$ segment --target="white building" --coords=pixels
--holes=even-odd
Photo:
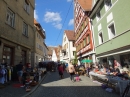
[[[57,62],[58,60],[57,55],[55,47],[52,52],[52,61]]]
[[[70,30],[65,30],[64,32],[62,46],[62,53],[63,55],[61,59],[64,59],[62,61],[68,62],[74,59],[74,56],[76,49],[74,45],[75,38],[74,35],[74,31]]]

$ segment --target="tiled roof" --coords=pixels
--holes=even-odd
[[[39,24],[36,20],[34,17],[34,24]]]
[[[92,9],[92,1],[94,0],[77,0],[79,4],[83,9],[83,10],[87,11],[91,11]]]
[[[48,55],[52,55],[53,47],[48,47]]]
[[[66,35],[69,41],[70,40],[75,40],[74,33],[74,31],[72,30],[65,30],[64,32]]]

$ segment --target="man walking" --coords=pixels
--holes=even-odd
[[[74,81],[74,79],[75,69],[71,62],[70,62],[68,67],[68,71],[70,74],[70,78],[73,83]]]

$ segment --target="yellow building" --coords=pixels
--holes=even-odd
[[[34,43],[35,47],[33,48],[35,48],[32,58],[34,59],[31,59],[35,61],[32,63],[35,63],[35,65],[39,63],[38,62],[44,61],[44,57],[46,54],[44,48],[45,50],[45,46],[43,45],[45,45],[45,41],[44,41],[46,37],[45,34],[45,30],[43,30],[43,29],[40,24],[41,23],[38,23],[34,18],[34,25],[36,29],[35,30],[35,42]]]
[[[4,59],[8,64],[9,65],[15,65],[19,63],[21,60],[25,65],[27,62],[31,62],[31,52],[33,52],[34,44],[34,16],[35,0],[0,0],[0,61],[1,63]]]

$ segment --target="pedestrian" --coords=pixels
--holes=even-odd
[[[63,78],[63,74],[64,70],[63,65],[59,64],[58,67],[59,75],[61,79]]]
[[[5,71],[0,64],[0,83],[4,86],[5,79],[4,74],[5,76]]]
[[[22,83],[22,79],[23,71],[23,66],[21,61],[17,66],[16,64],[17,75],[18,73],[18,79],[20,83]]]
[[[68,71],[70,74],[70,78],[73,83],[74,81],[75,69],[71,62],[70,62],[68,67]]]

